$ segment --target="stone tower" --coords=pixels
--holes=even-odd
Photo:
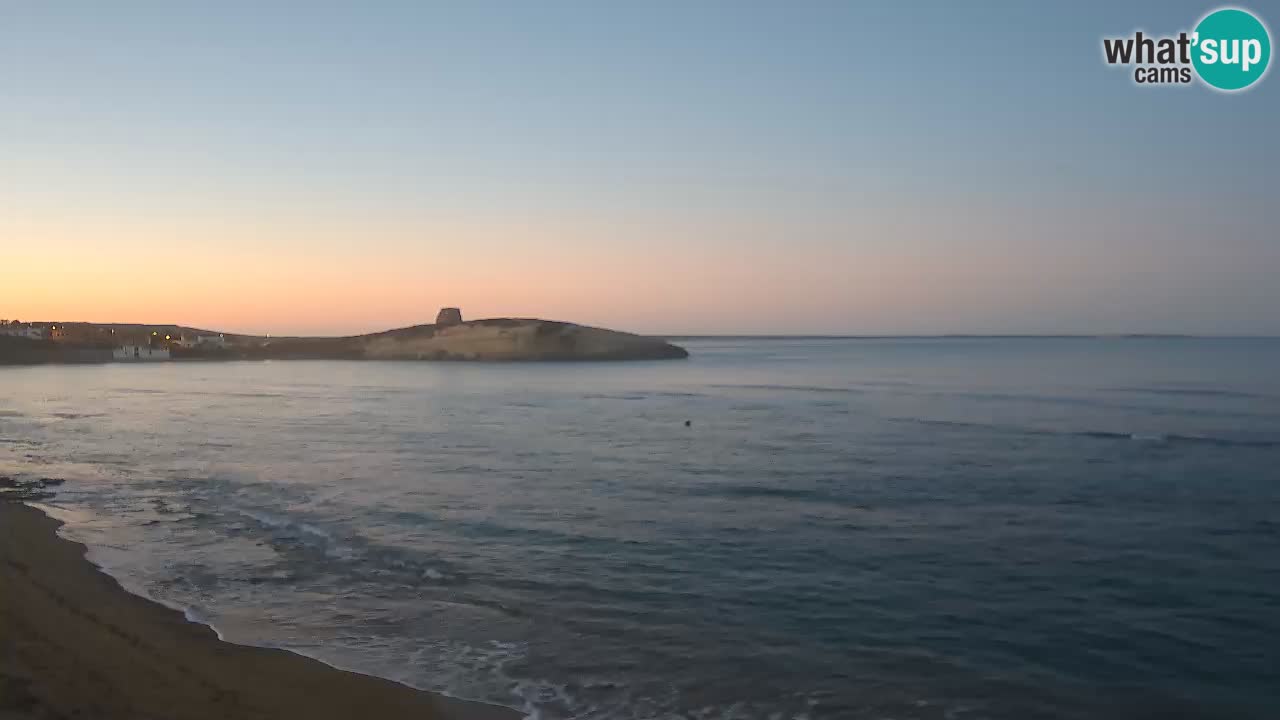
[[[447,326],[456,325],[462,323],[462,317],[460,309],[455,307],[445,307],[440,310],[436,319],[436,324],[440,326]]]

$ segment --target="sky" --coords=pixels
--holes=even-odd
[[[36,320],[173,323],[235,332],[342,335],[432,321],[439,306],[461,306],[466,317],[541,317],[655,334],[1280,333],[1280,77],[1273,71],[1247,93],[1222,94],[1201,86],[1138,87],[1128,70],[1103,64],[1101,38],[1189,30],[1215,4],[1186,2],[666,2],[260,2],[87,2],[0,0],[0,317]],[[1280,28],[1280,1],[1243,5]]]

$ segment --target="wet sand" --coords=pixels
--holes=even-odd
[[[34,508],[0,500],[0,720],[59,718],[166,720],[227,718],[388,719],[519,720],[520,714],[506,708],[451,699],[378,678],[342,671],[287,651],[248,647],[221,642],[209,627],[188,622],[181,613],[129,593],[85,559],[85,546],[56,536],[59,523]]]

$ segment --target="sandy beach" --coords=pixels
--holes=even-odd
[[[378,678],[342,671],[287,651],[248,647],[221,642],[210,628],[186,621],[181,613],[129,593],[85,559],[85,546],[57,537],[58,522],[26,505],[0,501],[0,720],[39,718],[161,719],[252,718],[452,718],[462,720],[518,720],[519,714],[506,708],[451,699]]]

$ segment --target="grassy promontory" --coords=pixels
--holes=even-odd
[[[174,359],[284,359],[417,360],[463,361],[583,361],[672,359],[688,357],[687,351],[662,339],[557,321],[519,318],[494,318],[447,324],[426,324],[361,335],[340,337],[287,337],[232,334],[173,325],[67,324],[89,340],[82,342],[0,338],[0,363],[67,362],[94,362],[103,348],[133,342],[168,345]],[[179,343],[180,337],[218,337],[218,342],[186,347]]]
[[[685,358],[688,353],[684,349],[656,338],[556,321],[501,318],[470,321],[451,325],[427,324],[350,337],[276,337],[228,336],[228,347],[221,353],[233,356],[286,359],[329,358],[379,360],[462,360],[485,361],[588,360],[635,360]]]

